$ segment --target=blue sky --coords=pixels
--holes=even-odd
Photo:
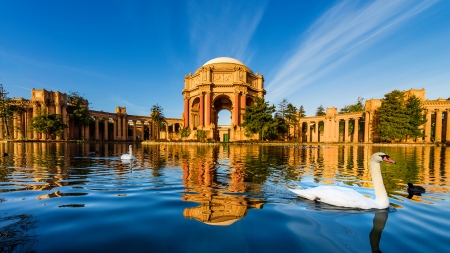
[[[184,76],[194,71],[210,59],[225,56],[238,59],[254,71],[264,75],[267,102],[276,105],[284,98],[296,106],[304,105],[307,115],[314,115],[318,106],[341,108],[356,102],[359,96],[365,99],[380,98],[392,90],[427,89],[427,99],[450,98],[450,1],[425,0],[349,1],[183,1],[179,0],[131,1],[32,1],[2,0],[0,11],[0,82],[12,97],[31,98],[31,88],[66,92],[77,91],[89,100],[91,109],[113,112],[117,106],[125,106],[129,115],[149,115],[150,108],[157,103],[163,107],[165,116],[171,118],[180,118],[183,111],[182,93]]]

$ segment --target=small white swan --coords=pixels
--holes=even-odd
[[[132,145],[129,145],[129,153],[127,154],[123,154],[121,157],[122,160],[131,160],[136,158],[132,155]]]
[[[323,202],[331,205],[354,208],[369,209],[386,209],[389,205],[389,200],[384,185],[379,164],[384,161],[391,163],[396,163],[392,160],[385,153],[377,152],[372,155],[370,161],[370,168],[375,194],[375,199],[368,198],[352,189],[338,186],[320,186],[303,190],[289,189],[291,191],[304,198],[311,200]]]

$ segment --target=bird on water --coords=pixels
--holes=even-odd
[[[307,199],[325,203],[336,206],[366,209],[384,209],[389,207],[389,201],[382,177],[380,165],[382,162],[395,163],[388,155],[382,152],[377,152],[372,155],[370,161],[370,168],[375,194],[375,199],[368,198],[353,189],[337,186],[320,186],[302,190],[294,189],[288,189],[299,196]]]

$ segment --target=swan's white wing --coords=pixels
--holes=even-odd
[[[293,192],[300,196],[311,200],[315,200],[332,205],[339,206],[347,207],[360,208],[365,209],[376,208],[377,206],[376,202],[372,199],[366,198],[361,194],[352,189],[343,187],[335,186],[320,186],[318,187],[310,188],[303,190],[297,190],[289,189]]]

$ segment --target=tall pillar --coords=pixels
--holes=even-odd
[[[69,122],[69,118],[67,112],[67,106],[65,105],[64,104],[61,108],[62,117],[63,119],[63,123],[67,125],[68,127]],[[69,137],[69,133],[70,129],[67,127],[68,128],[64,128],[63,134],[63,138],[67,140]]]
[[[133,130],[133,141],[136,141],[136,135],[137,137],[136,132],[136,120],[132,120]]]
[[[365,112],[365,120],[364,137],[364,143],[369,143],[369,123],[370,121],[369,116],[370,118],[369,113],[370,112]]]
[[[128,122],[127,117],[125,114],[123,117],[123,140],[127,140],[126,141],[128,140]]]
[[[299,129],[298,134],[299,134],[298,138],[299,142],[303,142],[303,132],[302,134],[303,129],[302,128],[303,122],[300,121],[299,124]]]
[[[104,139],[105,141],[109,140],[108,127],[108,123],[109,119],[108,118],[104,118]]]
[[[349,141],[349,119],[345,119],[344,122],[345,126],[344,124],[344,140],[342,140],[346,143],[350,142]]]
[[[99,140],[100,139],[99,136],[99,119],[98,117],[94,117],[95,123],[95,127],[94,125],[95,131],[95,140]]]
[[[311,122],[309,121],[307,121],[307,138],[306,142],[310,142],[312,141],[311,130],[311,125],[310,127]]]
[[[450,109],[447,109],[446,112],[446,129],[445,134],[446,138],[446,142],[450,142]],[[450,157],[449,158],[450,160]]]
[[[239,93],[237,92],[235,92],[235,95],[233,107],[233,122],[234,126],[238,126],[239,124]]]
[[[331,120],[326,118],[324,120],[324,135],[323,133],[324,140],[322,140],[320,141],[326,142],[330,142],[331,138],[330,137],[330,132],[331,126],[330,128],[331,122]],[[319,135],[318,131],[317,133],[316,131],[317,135],[318,137]]]
[[[165,125],[166,136],[166,140],[170,139],[169,138],[169,128],[167,122]]]
[[[429,110],[426,111],[427,115],[426,113],[426,118],[427,122],[425,124],[425,142],[430,142],[431,138],[431,111]]]
[[[211,124],[211,94],[209,90],[207,93],[206,91],[206,120],[205,125],[208,126]]]
[[[118,117],[114,119],[113,120],[113,138],[114,142],[116,140],[118,140],[117,134],[118,122]]]
[[[334,125],[335,123],[334,132],[334,138],[333,142],[339,142],[339,138],[340,134],[339,130],[340,120],[336,118],[334,118]]]
[[[3,139],[4,138],[3,123],[3,118],[0,118],[0,139]]]
[[[202,128],[204,125],[204,96],[202,92],[200,95],[200,120],[199,124]]]
[[[442,142],[442,111],[440,109],[436,109],[436,121],[435,138],[435,142],[438,143]]]
[[[17,139],[18,137],[18,114],[19,113],[15,112],[13,114],[13,122],[12,137],[13,139]]]
[[[85,130],[85,139],[88,140],[90,139],[90,128],[89,124],[84,126],[83,126]]]
[[[354,120],[354,132],[353,141],[354,143],[358,143],[359,142],[358,137],[359,139],[359,119],[357,116]]]
[[[315,128],[314,126],[315,130],[314,133],[315,133],[313,137],[313,142],[318,142],[319,138],[319,121],[316,121],[315,124]]]
[[[38,116],[39,112],[38,111],[38,107],[36,103],[33,103],[33,114],[32,112],[33,117],[34,117]],[[38,138],[38,133],[35,131],[33,131],[33,139],[37,140],[39,137]]]
[[[184,103],[184,115],[183,113],[184,119],[184,128],[186,128],[190,127],[189,124],[189,98],[186,98],[185,96]]]
[[[241,116],[241,124],[244,123],[244,117],[246,105],[246,93],[244,92],[242,92],[241,97],[241,104],[240,102],[241,108],[240,106],[241,110],[240,109]]]
[[[117,140],[122,140],[122,116],[119,115],[117,121]]]

